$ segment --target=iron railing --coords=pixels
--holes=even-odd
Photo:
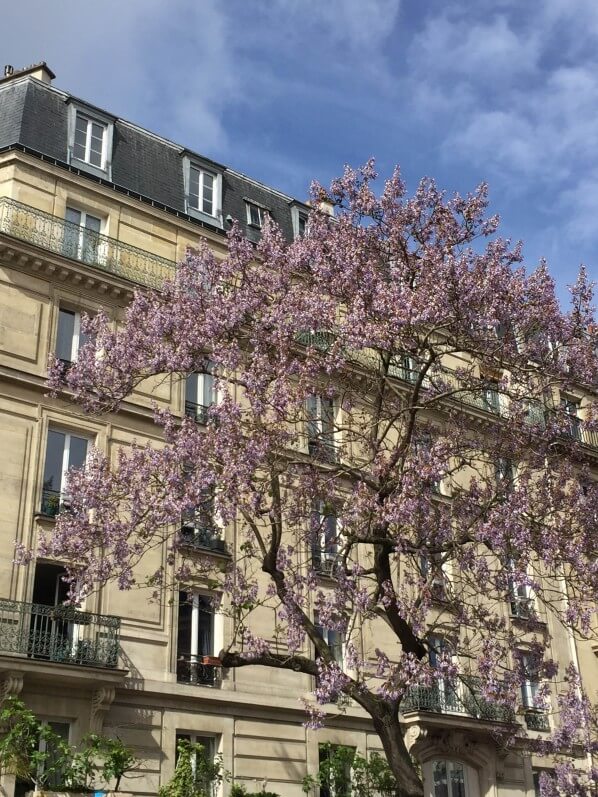
[[[177,658],[176,673],[178,683],[190,684],[204,686],[214,686],[218,684],[220,680],[221,669],[219,664],[212,663],[212,657],[199,655],[195,656],[189,655],[182,655]]]
[[[308,447],[309,455],[314,459],[321,462],[332,464],[338,462],[338,452],[337,448],[333,442],[316,438],[312,438],[308,440]]]
[[[123,278],[149,287],[160,288],[165,280],[174,276],[175,262],[134,246],[96,232],[12,199],[2,198],[0,202],[0,232]]]
[[[401,706],[402,712],[419,711],[446,714],[458,714],[489,721],[512,722],[514,716],[512,711],[505,706],[491,702],[482,697],[477,679],[468,679],[467,683],[454,683],[448,680],[433,686],[419,686],[411,687],[404,696]]]
[[[54,519],[61,511],[68,508],[68,497],[63,494],[62,492],[45,488],[42,491],[42,497],[40,509],[40,514]]]
[[[296,333],[296,341],[301,345],[308,347],[312,347],[321,351],[327,351],[333,344],[337,336],[333,333],[325,331],[304,331]]]
[[[188,548],[196,550],[210,550],[219,553],[228,554],[226,542],[221,536],[219,530],[215,527],[197,527],[189,525],[183,525],[180,531],[180,538],[179,545],[184,548]]]
[[[119,639],[121,619],[117,617],[81,611],[69,605],[59,605],[55,606],[0,599],[0,653],[26,656],[30,658],[69,664],[111,668],[117,667],[120,647]]]
[[[207,425],[209,418],[209,407],[205,405],[187,401],[185,403],[185,415],[193,419],[197,424]]]
[[[550,732],[550,724],[548,716],[546,713],[540,710],[536,710],[534,711],[526,711],[525,716],[525,723],[528,730],[544,732]]]

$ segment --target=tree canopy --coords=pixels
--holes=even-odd
[[[488,216],[486,186],[465,197],[444,195],[429,178],[409,197],[397,170],[376,195],[373,162],[358,170],[349,169],[326,190],[315,184],[307,233],[289,244],[267,216],[256,247],[233,227],[224,259],[204,244],[189,253],[160,292],[137,291],[118,327],[103,312],[86,321],[89,340],[67,374],[56,362],[49,381],[56,394],[66,391],[90,413],[113,412],[148,377],[210,372],[218,395],[200,423],[162,409],[154,413],[165,443],[120,450],[111,464],[107,454],[94,450],[84,471],[71,474],[69,505],[40,549],[68,563],[75,599],[112,578],[125,590],[135,586],[145,552],[163,544],[169,548],[168,567],[150,576],[158,592],[167,581],[207,583],[222,597],[221,608],[234,618],[235,634],[221,654],[224,666],[268,665],[317,676],[309,721],[318,724],[324,705],[345,694],[370,713],[396,778],[398,795],[422,795],[421,779],[407,749],[398,713],[452,689],[474,714],[498,722],[506,735],[523,732],[515,717],[524,684],[539,684],[531,699],[541,709],[553,682],[562,686],[555,733],[527,743],[549,752],[566,752],[579,744],[591,745],[592,712],[573,665],[552,660],[547,618],[582,638],[592,633],[598,584],[598,489],[589,464],[587,441],[598,437],[595,407],[588,398],[598,385],[597,340],[591,289],[583,270],[571,291],[571,308],[562,311],[545,263],[526,273],[521,247],[497,236],[498,219]],[[215,557],[190,555],[180,534],[181,515],[207,504],[222,525],[235,529],[236,553],[225,568]],[[565,763],[559,771],[561,793],[585,793],[583,777]],[[268,609],[277,620],[267,637],[259,635],[251,617]]]

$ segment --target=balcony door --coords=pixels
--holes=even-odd
[[[179,598],[177,638],[177,678],[178,682],[205,685],[213,685],[215,678],[215,670],[213,665],[205,664],[203,658],[214,656],[214,610],[210,597],[194,592],[179,591]]]
[[[480,797],[479,781],[477,773],[472,767],[460,761],[448,759],[436,759],[425,764],[423,768],[424,780],[424,792],[427,797]]]
[[[104,255],[101,234],[101,219],[78,209],[67,207],[66,212],[66,222],[63,241],[63,253],[68,257],[91,264],[101,263]]]
[[[71,659],[77,640],[78,630],[76,624],[69,620],[70,606],[61,607],[67,599],[68,586],[62,579],[66,572],[64,567],[56,564],[37,562],[35,572],[27,650],[28,654],[35,658],[47,659],[53,661],[67,661]]]

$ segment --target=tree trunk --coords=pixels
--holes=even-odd
[[[386,756],[389,765],[397,782],[398,787],[395,793],[396,797],[424,797],[423,783],[415,767],[405,744],[403,733],[397,714],[390,711],[382,711],[378,716],[372,715],[375,728],[381,740]]]

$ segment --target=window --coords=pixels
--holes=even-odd
[[[521,583],[521,577],[515,578],[515,564],[512,559],[507,566],[509,570],[509,577],[508,582],[510,601],[510,612],[512,617],[523,619],[529,619],[534,607],[533,604],[534,601],[532,589],[527,583]]]
[[[105,169],[106,151],[107,125],[91,118],[77,110],[76,115],[73,148],[73,158],[88,163],[100,169]]]
[[[434,797],[467,797],[464,765],[459,762],[443,759],[441,760],[436,760],[432,762],[432,775],[433,779]]]
[[[213,490],[198,506],[189,508],[182,516],[181,535],[182,543],[187,547],[217,551],[222,553],[226,553],[226,544],[222,536],[221,530],[216,522]]]
[[[56,357],[60,360],[67,366],[76,361],[79,349],[87,342],[88,338],[81,330],[81,316],[79,312],[60,307],[59,311],[56,344]]]
[[[311,515],[312,547],[312,564],[315,570],[321,573],[332,575],[338,552],[338,522],[334,508],[322,501],[313,503]]]
[[[296,203],[291,204],[291,218],[294,238],[296,239],[305,237],[308,232],[309,216],[309,211]]]
[[[106,253],[105,239],[101,236],[101,229],[102,223],[101,219],[86,212],[70,207],[66,207],[66,223],[64,227],[64,235],[62,247],[62,253],[67,257],[85,262],[93,265],[104,262]]]
[[[177,642],[177,682],[204,685],[214,685],[216,678],[216,667],[211,660],[214,656],[214,621],[215,617],[214,608],[211,600],[208,596],[195,592],[179,591]]]
[[[563,396],[561,399],[561,409],[565,416],[566,428],[566,434],[574,440],[581,440],[580,401],[570,396]]]
[[[554,773],[553,770],[547,769],[535,769],[534,768],[532,778],[533,776],[534,797],[540,797],[540,779],[543,773],[544,774],[549,777],[553,777]]]
[[[482,393],[482,397],[483,409],[490,413],[500,414],[500,404],[499,383],[495,380],[486,380]]]
[[[70,469],[83,467],[87,457],[89,440],[73,434],[50,429],[47,438],[42,494],[41,514],[54,518],[63,508],[68,506],[68,497],[65,492],[67,476]]]
[[[193,419],[198,423],[207,424],[208,416],[208,409],[215,401],[215,393],[214,378],[210,364],[204,372],[190,374],[186,379],[185,394],[185,414]]]
[[[192,745],[201,745],[201,751],[193,751],[191,755],[191,767],[194,780],[192,792],[198,794],[213,796],[217,794],[222,778],[220,756],[217,756],[218,739],[213,736],[209,736],[193,733],[180,733],[176,733],[176,752],[175,763],[179,758],[179,744],[186,742]]]
[[[336,459],[334,432],[335,413],[334,399],[319,395],[312,395],[307,398],[307,428],[309,453],[316,458],[333,463]]]
[[[319,764],[320,784],[319,793],[320,797],[350,797],[351,791],[351,768],[355,752],[353,748],[339,745],[327,744],[319,744]]]
[[[222,226],[222,174],[216,164],[198,162],[196,158],[186,155],[183,159],[183,169],[185,189],[185,198],[186,210],[189,215],[204,221],[211,225]]]
[[[344,634],[340,631],[322,626],[319,622],[317,614],[314,620],[315,628],[321,636],[324,642],[329,646],[333,660],[342,668],[343,662]],[[316,659],[318,655],[316,651]]]
[[[461,702],[455,684],[451,678],[440,676],[434,683],[432,687],[432,696],[433,710],[442,712],[461,711]],[[441,658],[446,659],[447,656],[451,657],[450,645],[445,638],[438,636],[431,636],[428,640],[428,656],[431,667],[437,670]]]
[[[446,591],[448,578],[445,572],[441,553],[435,553],[431,554],[423,553],[420,557],[420,569],[422,577],[428,582],[433,600],[442,601],[446,599]]]
[[[199,167],[191,165],[189,175],[189,206],[210,216],[216,215],[215,191],[216,179],[217,179],[215,174]]]
[[[495,462],[494,471],[495,480],[498,492],[510,493],[513,487],[515,473],[513,463],[509,459],[501,457]]]
[[[252,226],[261,229],[263,222],[264,213],[266,212],[265,209],[258,205],[250,202],[246,202],[247,214],[247,223]]]
[[[528,729],[538,731],[549,731],[550,727],[547,714],[542,707],[537,705],[539,692],[539,663],[537,657],[525,651],[517,651],[517,657],[523,680],[521,686],[521,696],[522,706],[526,709],[525,714],[525,721]]]
[[[44,789],[56,789],[63,786],[63,773],[57,766],[62,758],[59,747],[61,741],[69,743],[70,733],[70,722],[46,720],[42,722],[42,727],[38,745],[38,750],[40,754],[40,759],[37,772],[38,778],[48,773],[44,778]]]

